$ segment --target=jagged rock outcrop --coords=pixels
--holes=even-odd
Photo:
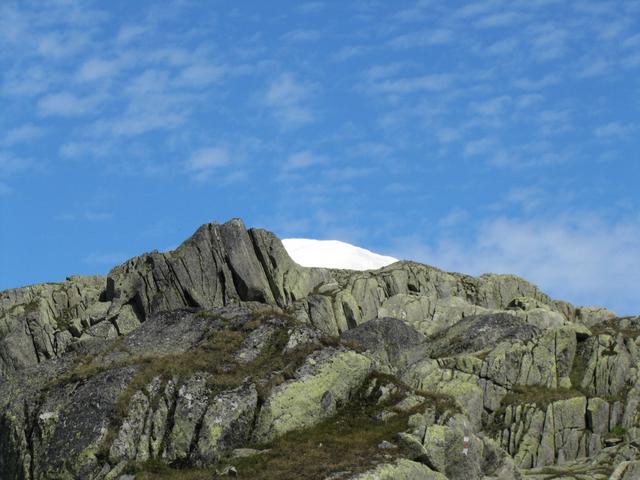
[[[71,277],[65,281],[0,292],[0,479],[39,480],[58,478],[146,480],[149,468],[200,469],[208,479],[236,470],[241,478],[285,478],[299,471],[298,478],[385,478],[482,479],[633,478],[638,472],[640,431],[640,317],[618,318],[603,308],[574,306],[552,299],[526,281],[510,275],[466,276],[411,262],[399,262],[378,270],[361,272],[300,267],[291,260],[277,238],[264,230],[246,229],[239,219],[224,224],[206,224],[173,252],[144,254],[114,268],[106,277]]]
[[[242,301],[259,301],[271,305],[291,308],[299,319],[309,323],[330,335],[336,335],[374,318],[391,317],[402,319],[424,334],[432,334],[451,325],[452,321],[468,315],[508,309],[535,325],[557,326],[580,315],[592,322],[601,314],[608,317],[609,312],[577,310],[568,304],[552,300],[531,284],[517,277],[508,275],[484,275],[478,278],[444,272],[431,267],[410,262],[399,262],[374,272],[356,272],[300,267],[291,260],[278,239],[270,233],[259,229],[247,229],[239,219],[222,224],[206,224],[175,250],[167,253],[152,252],[136,257],[113,269],[107,277],[72,277],[60,284],[48,284],[6,291],[0,297],[0,375],[8,375],[13,371],[62,354],[74,343],[95,338],[113,338],[133,331],[152,314],[179,308],[212,308]]]

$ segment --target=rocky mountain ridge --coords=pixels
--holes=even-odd
[[[371,272],[301,267],[294,263],[273,233],[247,228],[236,218],[224,224],[206,224],[173,252],[144,254],[114,268],[106,277],[71,277],[60,284],[45,284],[0,292],[0,479],[59,479],[202,478],[237,474],[240,478],[393,478],[476,479],[639,478],[638,443],[638,317],[621,319],[605,309],[576,307],[550,298],[529,282],[511,275],[466,276],[411,262],[399,262]]]

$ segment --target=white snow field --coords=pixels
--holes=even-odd
[[[283,245],[291,258],[301,266],[347,269],[356,270],[368,270],[380,268],[398,261],[396,258],[380,255],[365,249],[338,240],[321,240],[293,238],[282,240]]]

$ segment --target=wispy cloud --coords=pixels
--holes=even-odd
[[[513,82],[515,87],[523,90],[539,90],[551,86],[555,85],[561,82],[561,78],[560,74],[556,73],[549,73],[538,79],[524,78],[517,79]]]
[[[0,176],[6,177],[8,176],[17,174],[33,168],[37,165],[35,161],[31,159],[17,156],[9,152],[4,152],[0,151]]]
[[[465,145],[464,150],[464,154],[467,156],[474,156],[485,155],[491,152],[495,152],[497,149],[498,141],[494,138],[488,137],[470,141]]]
[[[640,246],[637,241],[640,230],[640,224],[635,220],[609,221],[605,218],[572,214],[558,219],[537,218],[528,220],[502,217],[488,220],[480,224],[474,235],[468,242],[443,236],[433,244],[425,245],[410,239],[394,254],[402,258],[409,258],[440,266],[448,270],[476,274],[491,272],[496,273],[515,273],[536,283],[544,290],[559,298],[567,299],[579,304],[598,304],[617,310],[621,314],[637,313],[636,287],[640,281]]]
[[[101,100],[98,96],[93,96],[81,97],[69,92],[62,92],[60,93],[50,94],[43,97],[38,101],[38,106],[39,114],[43,116],[61,116],[65,117],[82,116],[92,112]]]
[[[408,94],[423,91],[434,92],[444,90],[452,86],[454,80],[454,76],[450,74],[429,74],[417,77],[409,77],[388,79],[373,84],[371,88],[376,91],[389,94]]]
[[[564,55],[568,49],[569,34],[561,27],[552,23],[548,23],[541,25],[537,25],[532,28],[531,50],[534,57],[541,61],[549,61],[554,60]]]
[[[474,25],[479,28],[489,28],[512,27],[523,20],[523,15],[516,12],[503,12],[501,13],[495,13],[484,16],[477,20]]]
[[[624,124],[620,122],[612,122],[596,127],[594,131],[595,135],[600,138],[607,139],[619,139],[627,137],[633,133],[637,130],[637,126],[634,124]]]
[[[0,151],[0,194],[5,195],[12,193],[15,189],[8,182],[18,175],[22,175],[33,172],[38,169],[38,163],[29,158],[21,157],[15,155],[10,152],[6,152]]]
[[[313,42],[321,39],[322,35],[320,31],[316,30],[304,29],[296,29],[286,33],[281,37],[284,42],[296,43]]]
[[[298,152],[291,155],[287,158],[283,165],[283,169],[286,171],[300,170],[306,168],[327,163],[328,159],[324,155],[319,155],[308,150]]]
[[[116,73],[118,69],[118,64],[116,61],[97,58],[93,58],[84,62],[78,70],[77,79],[82,82],[89,82],[102,79],[108,77],[110,77]]]
[[[492,98],[489,99],[471,103],[471,109],[476,113],[482,115],[491,116],[504,114],[506,108],[512,101],[510,97],[506,95]]]
[[[350,46],[344,46],[338,49],[330,58],[334,61],[339,62],[348,60],[352,58],[366,54],[370,49],[368,46],[358,45],[354,45]]]
[[[220,81],[227,72],[226,67],[212,64],[200,63],[196,64],[190,65],[182,70],[177,78],[177,82],[181,85],[196,87],[204,87],[216,82]]]
[[[37,126],[32,123],[27,123],[16,127],[9,129],[4,135],[0,141],[0,145],[9,146],[33,140],[45,134],[45,128]]]
[[[431,29],[408,33],[394,37],[389,41],[389,45],[395,48],[413,48],[447,44],[453,40],[454,36],[453,32],[451,30],[443,29]]]
[[[264,95],[264,103],[271,108],[275,117],[284,124],[291,126],[299,126],[310,122],[314,120],[314,114],[306,104],[314,87],[308,83],[304,83],[298,80],[291,73],[283,73],[270,82]]]
[[[52,80],[51,72],[46,72],[44,68],[35,65],[25,68],[13,68],[4,73],[4,80],[2,86],[2,93],[5,95],[22,97],[20,96],[31,97],[46,92],[50,87]]]
[[[230,165],[230,155],[226,148],[220,147],[211,147],[195,151],[186,162],[185,166],[187,171],[192,178],[197,181],[206,181],[222,167]]]
[[[325,7],[325,3],[318,1],[312,1],[310,2],[306,2],[299,5],[297,9],[300,13],[307,14],[316,13],[322,11]]]

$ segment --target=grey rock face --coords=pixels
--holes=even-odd
[[[254,385],[245,385],[235,390],[223,393],[217,396],[211,401],[203,418],[197,446],[197,457],[199,462],[206,465],[212,464],[219,460],[223,454],[228,453],[236,447],[246,444],[250,438],[253,426],[255,414],[257,409],[258,395]]]
[[[346,431],[352,412],[367,412],[357,431],[372,442],[354,465],[328,478],[534,479],[564,478],[629,479],[638,475],[640,428],[640,317],[617,318],[602,308],[579,308],[551,299],[528,282],[510,275],[465,276],[410,262],[400,262],[378,270],[361,272],[306,268],[294,264],[275,235],[233,222],[205,225],[174,251],[141,255],[113,269],[107,277],[71,277],[61,284],[47,284],[0,292],[0,478],[10,480],[44,480],[56,478],[116,479],[156,461],[177,468],[235,469],[242,479],[244,465],[281,459],[293,439]],[[328,446],[311,442],[309,448],[321,451]]]
[[[481,351],[489,347],[493,347],[502,341],[527,341],[541,334],[540,329],[527,323],[520,318],[506,313],[478,315],[466,317],[446,330],[440,332],[429,339],[428,350],[431,356],[436,357],[452,356],[464,353],[471,353]]]
[[[409,325],[401,320],[389,318],[371,320],[360,325],[353,329],[345,331],[341,336],[344,341],[351,342],[356,346],[364,350],[379,360],[379,369],[398,370],[424,356],[426,337]]]

